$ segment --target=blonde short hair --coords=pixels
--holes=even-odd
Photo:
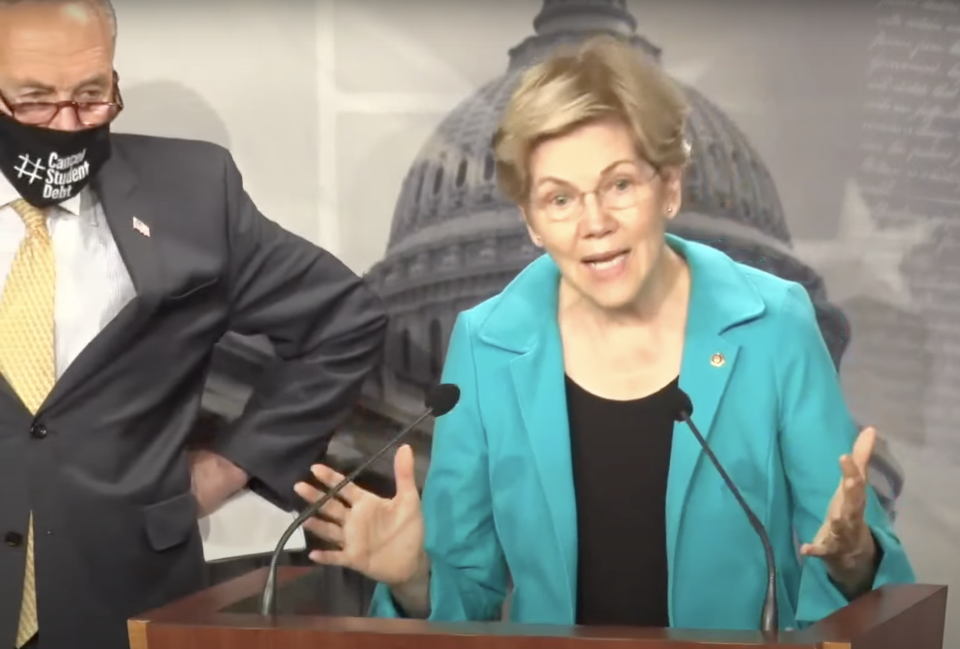
[[[507,197],[519,204],[527,203],[529,189],[529,158],[532,151],[543,140],[562,135],[594,120],[612,118],[622,121],[633,133],[639,156],[657,169],[672,166],[684,167],[689,158],[689,146],[684,138],[687,104],[680,88],[668,77],[659,64],[624,42],[612,36],[597,36],[589,39],[574,49],[561,49],[524,73],[506,108],[493,139],[498,186]]]

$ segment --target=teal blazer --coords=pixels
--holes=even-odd
[[[547,255],[529,265],[500,294],[459,315],[450,340],[442,381],[459,385],[462,397],[454,410],[436,422],[431,460],[422,500],[427,550],[432,562],[431,621],[498,620],[510,581],[514,588],[508,619],[522,623],[574,625],[577,564],[577,519],[572,472],[561,341],[557,320],[559,269]],[[818,559],[801,559],[798,543],[813,540],[842,477],[838,457],[851,451],[858,430],[846,406],[836,370],[822,339],[808,295],[802,286],[738,263],[716,249],[670,236],[667,243],[687,260],[693,279],[679,385],[694,402],[693,419],[769,533],[776,557],[781,628],[800,627],[824,617],[847,603]],[[674,432],[665,511],[667,535],[670,621],[674,628],[757,629],[765,586],[765,557],[756,533],[686,425],[678,423]],[[913,571],[887,516],[870,487],[866,518],[884,554],[874,586],[915,581]],[[402,616],[382,584],[375,592],[371,615]]]

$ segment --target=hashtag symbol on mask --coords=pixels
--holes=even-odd
[[[45,169],[43,166],[40,157],[33,161],[28,154],[18,156],[21,164],[13,169],[18,173],[18,178],[26,177],[29,178],[29,185],[42,177],[42,173]]]

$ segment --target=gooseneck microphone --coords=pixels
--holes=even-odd
[[[773,550],[767,532],[759,519],[746,502],[740,491],[729,476],[709,446],[692,419],[693,406],[690,397],[678,387],[675,391],[677,400],[675,417],[677,421],[686,423],[723,480],[729,490],[745,513],[751,525],[761,541],[765,552],[767,572],[767,588],[761,613],[760,630],[766,636],[776,635],[779,627],[777,597],[777,575]]]
[[[264,616],[276,616],[277,575],[279,559],[290,537],[307,520],[318,513],[324,505],[337,495],[378,459],[404,439],[414,428],[429,416],[439,417],[448,413],[457,405],[460,397],[460,389],[455,384],[440,384],[431,390],[425,400],[425,411],[411,423],[405,427],[383,447],[329,490],[319,499],[304,509],[291,523],[282,535],[271,557],[266,581],[261,595],[260,614]]]

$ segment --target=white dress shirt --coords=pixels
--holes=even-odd
[[[135,295],[134,286],[114,240],[101,206],[88,187],[79,194],[48,210],[48,227],[54,247],[56,275],[55,320],[56,369],[58,378],[87,346]],[[4,286],[17,251],[25,234],[25,223],[9,204],[21,197],[6,177],[0,174],[0,291]]]

